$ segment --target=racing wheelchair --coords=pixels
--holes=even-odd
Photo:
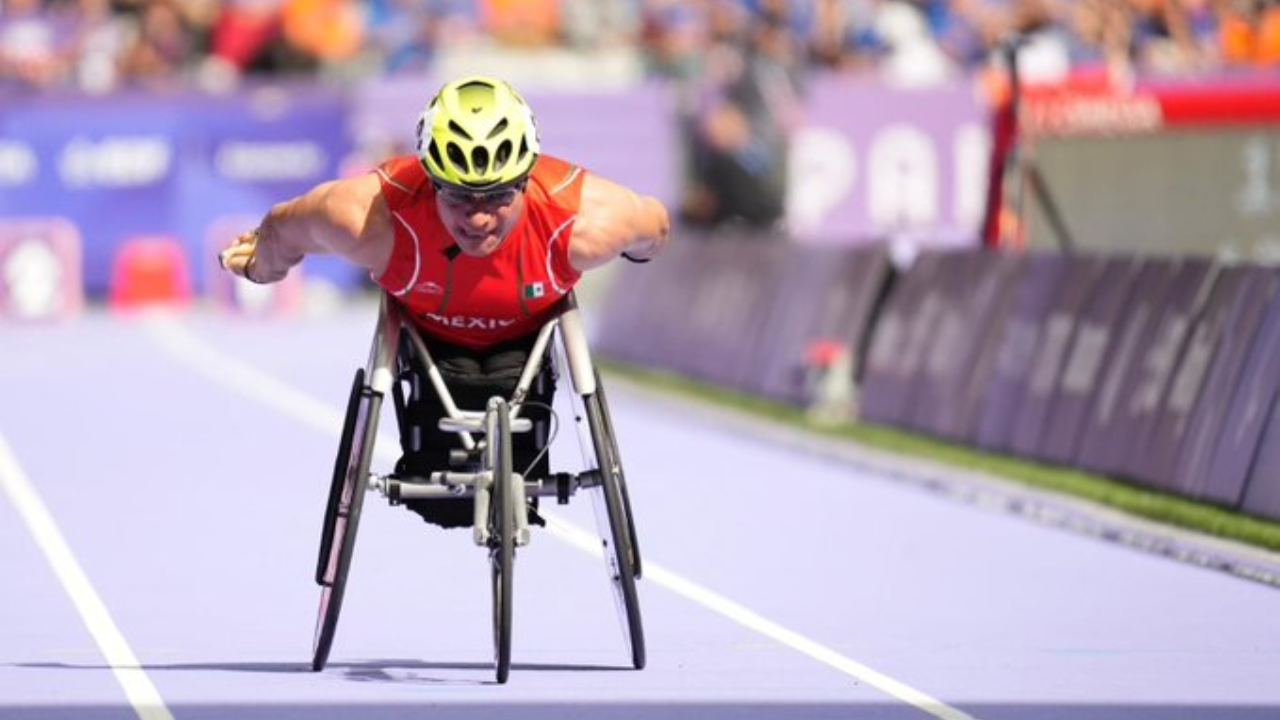
[[[313,647],[312,670],[324,669],[336,631],[365,495],[377,491],[394,506],[410,500],[472,498],[474,510],[473,538],[477,545],[488,550],[492,590],[492,627],[497,682],[506,683],[511,665],[513,578],[516,550],[530,542],[527,498],[555,497],[562,505],[581,490],[592,498],[607,569],[634,669],[645,666],[645,645],[636,585],[642,569],[633,516],[603,385],[590,357],[580,314],[572,293],[562,302],[561,311],[540,329],[511,398],[490,397],[483,411],[459,409],[415,324],[405,319],[398,303],[384,293],[367,365],[355,371],[324,515],[315,579],[321,590]],[[391,393],[399,411],[403,403],[397,383],[406,371],[417,372],[436,392],[445,410],[438,431],[457,434],[462,448],[451,454],[449,468],[431,471],[426,477],[401,474],[375,475],[370,470],[382,401]],[[531,385],[550,356],[557,371],[567,371],[571,380],[575,422],[586,468],[580,473],[547,473],[545,477],[524,477],[513,469],[512,435],[532,431],[533,423],[521,414]]]

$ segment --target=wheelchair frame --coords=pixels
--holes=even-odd
[[[555,496],[562,505],[581,489],[592,495],[607,566],[633,667],[640,670],[645,664],[645,646],[635,581],[641,574],[641,562],[628,493],[602,383],[592,362],[574,295],[565,298],[562,311],[541,328],[511,398],[491,397],[484,412],[459,410],[416,326],[405,319],[398,303],[384,293],[366,367],[355,373],[325,510],[315,580],[322,589],[313,646],[313,671],[324,669],[334,637],[366,491],[378,491],[393,505],[409,499],[474,497],[474,543],[490,550],[496,676],[499,684],[507,681],[511,659],[511,617],[515,548],[529,544],[530,536],[526,507],[528,496]],[[458,434],[465,458],[479,461],[479,471],[439,470],[425,477],[370,474],[370,469],[382,400],[394,388],[401,338],[406,337],[447,414],[439,422],[439,430]],[[533,430],[533,423],[520,415],[531,385],[540,372],[553,336],[559,339],[555,364],[568,369],[573,389],[575,421],[587,468],[579,474],[553,473],[546,478],[526,479],[512,469],[511,434]]]

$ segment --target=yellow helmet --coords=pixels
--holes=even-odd
[[[445,85],[429,103],[417,126],[418,154],[432,179],[443,184],[466,188],[487,188],[515,183],[527,176],[535,164],[540,148],[532,111],[522,97],[506,82],[491,77],[476,76],[456,80]]]

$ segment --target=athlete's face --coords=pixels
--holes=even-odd
[[[520,186],[486,193],[469,193],[448,188],[436,188],[436,202],[439,216],[454,240],[463,253],[476,257],[483,257],[491,254],[500,246],[514,228],[524,208],[524,187]]]

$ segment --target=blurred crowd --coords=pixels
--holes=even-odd
[[[679,78],[717,64],[711,57],[728,44],[776,45],[768,52],[787,57],[788,65],[880,74],[890,81],[913,84],[932,83],[985,66],[1001,42],[1015,34],[1022,37],[1026,72],[1051,79],[1078,67],[1101,66],[1164,73],[1195,73],[1239,66],[1269,66],[1280,62],[1280,0],[0,0],[0,85],[39,88],[77,88],[96,93],[136,84],[181,83],[205,86],[232,83],[245,74],[316,73],[362,77],[426,70],[439,53],[458,47],[630,49],[652,73]]]
[[[1023,80],[1056,82],[1077,73],[1193,75],[1280,65],[1280,0],[0,0],[0,92],[68,89],[100,94],[127,87],[230,89],[246,77],[300,75],[338,81],[439,71],[450,74],[484,61],[484,71],[525,80],[557,74],[531,61],[549,54],[580,59],[573,81],[589,83],[605,75],[603,56],[627,55],[633,82],[649,76],[666,78],[676,91],[682,174],[678,214],[688,225],[775,228],[784,213],[788,148],[812,69],[867,75],[895,85],[926,87],[981,73],[997,75],[1014,47]],[[506,57],[506,71],[491,64],[495,57]]]

